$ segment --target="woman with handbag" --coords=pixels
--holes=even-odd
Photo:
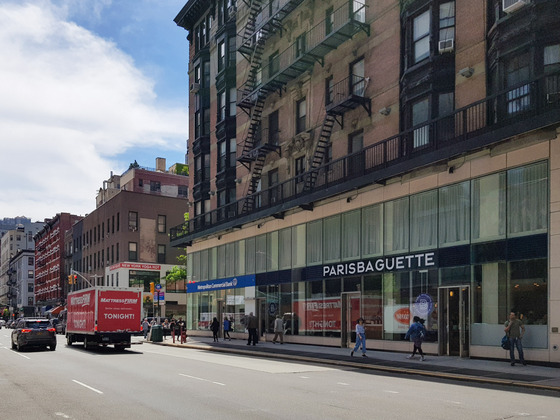
[[[414,344],[413,351],[411,355],[407,356],[408,359],[411,359],[415,357],[417,350],[420,355],[422,361],[425,361],[425,357],[421,347],[425,336],[426,331],[424,325],[424,320],[418,317],[419,316],[414,316],[413,323],[410,327],[405,336],[405,339],[410,339]]]

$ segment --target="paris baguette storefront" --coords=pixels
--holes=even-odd
[[[425,186],[412,194],[411,182],[372,187],[352,201],[342,198],[311,211],[300,212],[196,243],[188,249],[187,322],[191,334],[206,334],[212,317],[233,318],[235,336],[245,338],[244,315],[253,311],[259,320],[259,333],[269,340],[275,316],[282,316],[287,342],[350,347],[355,338],[353,331],[358,317],[364,317],[369,349],[376,350],[409,351],[412,345],[403,339],[413,316],[423,317],[428,332],[424,348],[428,353],[466,357],[504,358],[507,354],[498,346],[504,333],[503,326],[511,310],[517,311],[526,324],[524,346],[527,360],[555,361],[557,333],[548,324],[551,297],[549,288],[550,161],[542,158],[510,167],[503,158],[501,168],[490,159],[476,178],[471,170],[456,170],[452,181],[444,177],[431,188]],[[527,159],[546,150],[537,148],[522,158]]]

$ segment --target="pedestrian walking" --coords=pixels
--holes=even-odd
[[[354,348],[351,352],[352,358],[354,354],[361,346],[362,352],[362,357],[367,357],[366,352],[366,338],[364,324],[364,319],[360,317],[357,321],[356,328],[356,343]]]
[[[258,341],[258,337],[257,330],[258,323],[257,319],[253,314],[253,312],[250,312],[248,318],[247,316],[246,324],[248,332],[248,341],[247,345],[251,344],[256,345]]]
[[[510,360],[511,366],[515,366],[515,347],[517,347],[519,357],[519,361],[525,366],[527,364],[524,358],[523,348],[522,343],[522,339],[525,332],[525,328],[522,321],[517,317],[515,312],[511,310],[510,314],[509,319],[504,325],[504,330],[509,339],[510,343]]]
[[[165,340],[167,335],[169,332],[169,322],[166,318],[162,324],[162,331],[164,340]]]
[[[218,331],[219,333],[220,324],[216,317],[214,317],[212,322],[210,326],[210,328],[213,334],[213,338],[214,342],[218,342]]]
[[[223,326],[224,336],[224,340],[225,342],[228,338],[230,342],[231,340],[229,333],[231,325],[231,324],[227,316],[224,317]]]
[[[421,347],[425,336],[426,331],[424,325],[424,320],[417,316],[414,316],[413,323],[405,335],[405,339],[410,339],[414,343],[413,347],[413,351],[411,355],[407,356],[408,359],[412,359],[415,357],[417,350],[420,355],[422,361],[425,361],[425,357]]]
[[[173,317],[169,323],[169,327],[171,338],[172,336],[173,343],[175,343],[176,331],[176,322],[174,318]]]
[[[150,325],[147,319],[148,318],[144,318],[144,320],[142,324],[142,330],[144,334],[144,339],[146,339],[150,328]]]
[[[178,323],[177,322],[178,336],[181,344],[182,344],[186,342],[186,325],[182,318],[183,317],[180,317]]]
[[[282,318],[278,314],[274,322],[274,335],[275,333],[273,340],[272,339],[273,344],[276,344],[277,338],[280,337],[280,344],[283,344],[283,330],[284,332]]]

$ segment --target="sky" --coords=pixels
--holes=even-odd
[[[167,169],[176,162],[184,163],[188,133],[188,49],[187,32],[172,21],[188,0],[0,0],[0,218],[22,216],[41,221],[62,212],[83,215],[94,211],[96,194],[111,174],[122,174],[135,159],[141,167],[155,168],[156,157],[165,158]]]

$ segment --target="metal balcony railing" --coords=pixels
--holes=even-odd
[[[229,222],[246,223],[252,215],[258,213],[263,217],[262,211],[269,209],[269,215],[298,206],[306,199],[313,201],[346,191],[357,186],[380,182],[418,167],[427,165],[496,143],[511,137],[552,124],[560,124],[560,71],[518,85],[457,110],[452,113],[413,127],[368,147],[359,152],[338,159],[265,190],[257,192],[238,201],[199,216],[192,217],[189,221],[170,230],[171,241],[187,241],[193,234],[201,235],[207,230]],[[311,190],[304,189],[305,180],[313,171],[316,179]],[[243,206],[246,200],[252,200],[252,207]]]

